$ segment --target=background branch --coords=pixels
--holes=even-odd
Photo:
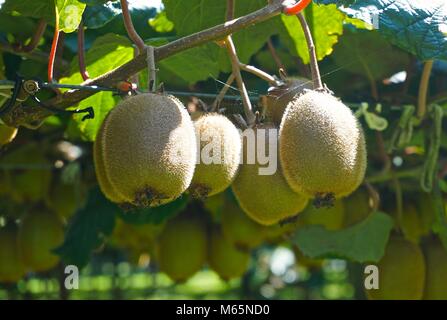
[[[428,90],[431,72],[433,67],[433,60],[432,60],[425,62],[423,70],[422,77],[420,83],[418,99],[418,109],[417,114],[420,119],[424,118],[425,115],[427,110],[427,100]]]
[[[88,73],[86,69],[85,59],[85,55],[84,34],[84,26],[82,21],[81,21],[78,28],[78,53],[79,67],[81,75],[84,81],[88,80],[90,78]]]
[[[280,14],[282,11],[283,7],[281,2],[276,2],[250,14],[185,37],[179,39],[162,46],[155,48],[154,53],[156,62],[162,60],[185,50],[216,40],[224,38],[228,35],[255,24],[260,23]],[[129,78],[140,71],[147,67],[146,54],[143,53],[134,59],[116,69],[111,71],[96,78],[84,82],[83,85],[110,87],[114,86],[119,82]],[[31,126],[37,124],[51,114],[47,111],[40,108],[28,106],[24,109],[19,105],[3,116],[4,122],[12,126]],[[74,105],[95,93],[83,90],[71,90],[46,102],[47,104],[57,108],[64,109]]]
[[[23,47],[22,51],[25,52],[30,52],[34,50],[38,45],[46,29],[47,25],[46,21],[43,19],[41,19],[38,24],[35,32],[32,38],[31,39],[30,43]]]

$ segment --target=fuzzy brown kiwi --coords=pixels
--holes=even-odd
[[[189,186],[193,176],[196,160],[197,147],[193,123],[183,104],[174,97],[160,94],[147,93],[130,97],[120,102],[108,115],[96,140],[94,149],[96,170],[99,184],[104,194],[112,201],[121,204],[125,207],[130,206],[142,207],[155,206],[169,202],[180,196]]]
[[[247,162],[248,139],[244,139],[244,162],[240,167],[238,175],[232,185],[233,192],[241,207],[247,214],[250,218],[263,225],[273,225],[283,220],[296,215],[304,209],[308,201],[306,197],[294,192],[287,183],[282,173],[281,167],[278,162],[275,173],[268,175],[261,175],[258,169],[262,167],[256,159],[254,165]],[[265,133],[266,153],[269,152],[269,135],[273,134],[272,130],[277,130],[271,125],[259,125],[254,128],[254,139],[258,141],[258,131],[263,128],[264,132],[260,131],[261,135]],[[253,145],[257,148],[258,142]]]
[[[334,198],[340,198],[351,194],[362,182],[365,174],[367,157],[363,130],[351,110],[339,100],[329,93],[317,91],[310,91],[292,100],[287,107],[280,128],[280,159],[286,179],[292,189],[316,200],[326,200],[330,204]]]
[[[201,198],[214,195],[223,191],[228,188],[236,176],[240,160],[242,147],[241,144],[241,138],[238,130],[233,123],[224,116],[217,113],[204,113],[194,121],[194,125],[198,141],[198,148],[200,152],[199,162],[196,166],[193,178],[189,190],[194,197]]]

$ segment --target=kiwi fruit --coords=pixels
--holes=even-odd
[[[300,77],[288,77],[283,85],[269,88],[268,93],[266,96],[264,105],[265,113],[268,122],[271,122],[277,126],[279,126],[288,103],[293,99],[298,96],[302,94],[307,90],[311,90],[313,87],[312,81],[306,78]]]
[[[248,250],[255,248],[263,242],[266,232],[268,228],[256,222],[247,216],[247,214],[241,209],[231,193],[228,193],[223,208],[220,221],[221,223],[223,235],[227,238],[230,243],[239,249]]]
[[[348,197],[344,199],[345,212],[344,219],[344,226],[347,227],[357,224],[367,218],[372,211],[372,208],[370,198],[368,191],[364,188],[359,188],[352,194]]]
[[[94,157],[95,169],[100,188],[108,199],[119,204],[124,208],[156,206],[172,201],[181,195],[189,186],[193,176],[196,161],[197,147],[193,123],[183,104],[174,97],[160,94],[147,93],[129,97],[120,102],[107,116],[100,129],[94,145]]]
[[[348,195],[358,188],[364,178],[367,158],[364,134],[360,125],[350,109],[331,94],[317,91],[309,91],[299,97],[295,98],[288,104],[280,126],[279,142],[280,160],[286,180],[294,191],[299,192],[311,198],[315,198],[315,203],[321,205],[330,204],[334,198],[340,198]]]
[[[29,144],[4,155],[0,160],[0,165],[5,168],[2,174],[5,180],[9,190],[4,191],[10,196],[13,201],[20,202],[35,202],[40,200],[44,200],[48,192],[51,182],[51,170],[52,166],[42,151],[42,146],[35,144]]]
[[[189,212],[184,212],[168,221],[158,240],[156,249],[157,259],[161,271],[167,274],[173,280],[179,283],[184,282],[202,268],[206,261],[207,257],[207,247],[208,241],[207,236],[207,228],[206,224],[199,215]]]
[[[233,278],[239,278],[247,271],[250,259],[250,252],[240,250],[230,243],[223,235],[220,229],[216,228],[211,232],[208,250],[208,261],[209,265],[223,280],[227,281]]]
[[[341,200],[336,200],[332,207],[324,207],[318,208],[311,204],[309,204],[303,212],[297,217],[296,224],[300,227],[310,225],[322,225],[325,229],[333,231],[342,229],[345,218],[345,203]]]
[[[18,129],[14,127],[10,127],[3,124],[0,124],[0,147],[5,145],[8,144],[13,141],[17,134],[18,130]]]
[[[56,266],[59,262],[59,257],[51,251],[63,244],[64,235],[63,224],[57,215],[45,209],[40,208],[26,214],[21,221],[19,226],[18,241],[19,247],[25,266],[36,272],[40,272],[49,270]]]
[[[424,299],[429,300],[447,300],[447,252],[446,250],[439,241],[431,240],[424,249],[425,258],[426,264],[426,281],[425,286]]]
[[[392,236],[385,251],[385,254],[379,262],[377,266],[379,271],[379,289],[374,289],[366,290],[367,297],[371,300],[419,300],[423,297],[426,270],[424,258],[423,254],[419,246],[403,238]]]
[[[224,209],[224,205],[226,200],[225,193],[226,192],[223,192],[203,199],[203,206],[204,210],[210,214],[213,221],[220,221],[222,213]]]
[[[236,175],[239,166],[241,154],[241,138],[238,130],[233,123],[224,116],[217,113],[204,113],[194,121],[194,126],[198,141],[199,162],[196,166],[194,174],[189,191],[194,197],[201,198],[214,195],[223,191],[230,186]]]
[[[138,264],[139,257],[143,254],[148,254],[151,256],[155,255],[155,245],[157,239],[165,227],[165,223],[157,224],[130,224],[125,222],[121,219],[116,219],[115,227],[109,241],[111,246],[122,249],[126,252],[131,263]]]
[[[22,261],[19,251],[17,239],[18,235],[18,231],[16,225],[7,225],[7,226],[0,228],[0,283],[14,283],[21,279],[25,274],[25,268]]]
[[[76,184],[65,183],[61,181],[58,181],[52,185],[46,198],[46,203],[49,209],[50,209],[59,215],[63,220],[67,220],[71,218],[77,210],[83,206],[86,200],[86,191],[82,185]]]
[[[292,216],[296,215],[304,209],[308,202],[307,198],[293,191],[287,183],[282,173],[281,167],[278,162],[275,173],[268,175],[261,175],[258,170],[262,167],[257,158],[255,163],[251,164],[246,161],[240,166],[238,174],[232,185],[233,192],[242,209],[246,212],[249,217],[260,224],[268,226],[273,225]],[[260,129],[264,130],[265,136],[265,154],[269,154],[269,136],[275,128],[271,125],[261,125],[254,126],[255,147],[258,147],[258,132]],[[247,159],[248,142],[248,139],[244,139],[244,159]]]

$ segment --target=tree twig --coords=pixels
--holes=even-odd
[[[154,53],[156,62],[162,60],[178,53],[214,40],[221,39],[228,35],[252,25],[268,20],[273,17],[278,15],[282,12],[283,6],[281,2],[275,2],[250,14],[182,38],[156,48]],[[107,87],[113,86],[124,79],[128,78],[147,67],[146,54],[140,54],[139,56],[118,68],[96,78],[84,82],[83,85]],[[32,127],[39,124],[44,119],[52,113],[47,110],[37,107],[28,106],[24,109],[19,105],[3,116],[4,122],[11,126],[27,126]],[[70,107],[91,96],[94,92],[82,90],[69,90],[63,94],[46,102],[56,108],[64,109]]]
[[[135,29],[132,21],[128,6],[127,0],[120,0],[122,11],[124,23],[125,27],[130,39],[131,39],[138,48],[141,54],[142,53],[143,53],[145,48],[145,44],[143,40],[138,34]]]
[[[46,29],[47,25],[46,21],[43,19],[41,19],[38,24],[35,32],[31,39],[31,40],[27,45],[23,47],[21,51],[26,52],[32,52],[38,45]]]
[[[218,109],[222,100],[223,100],[228,90],[231,86],[232,83],[234,82],[235,78],[234,74],[232,73],[229,77],[214,101],[211,108],[211,111],[216,112]]]
[[[87,69],[86,71],[85,56],[85,51],[84,30],[84,25],[82,21],[81,21],[78,28],[78,39],[77,37],[78,43],[77,41],[78,47],[78,57],[79,67],[80,73],[84,81],[88,80],[90,78]]]
[[[275,48],[271,39],[270,37],[267,42],[267,46],[270,53],[276,64],[278,68],[279,69],[286,70],[284,65]]]
[[[420,83],[418,98],[418,109],[417,114],[420,119],[424,118],[425,115],[427,110],[427,99],[430,77],[433,66],[433,60],[428,60],[430,61],[425,62],[423,70],[422,77]]]
[[[225,41],[226,47],[230,57],[232,64],[232,69],[239,89],[243,104],[244,108],[245,115],[247,119],[247,124],[250,125],[254,123],[256,119],[254,114],[252,110],[252,105],[250,100],[248,94],[245,84],[243,81],[240,68],[240,62],[237,56],[236,50],[233,42],[231,36],[228,36]]]
[[[302,27],[306,40],[308,48],[310,59],[310,66],[311,70],[314,89],[323,89],[323,86],[319,69],[314,42],[312,36],[310,29],[303,14],[300,11],[297,15],[299,21]]]
[[[262,70],[259,69],[251,65],[244,64],[240,62],[239,63],[239,68],[260,78],[264,80],[270,84],[271,85],[279,85],[279,83],[275,77]]]

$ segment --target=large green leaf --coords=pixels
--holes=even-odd
[[[115,223],[115,218],[120,210],[117,206],[106,199],[97,187],[89,192],[87,203],[84,208],[80,209],[75,215],[71,221],[67,230],[63,244],[54,251],[56,252],[66,264],[72,264],[82,268],[89,262],[91,254],[104,242],[106,236],[110,236],[113,230]]]
[[[128,39],[118,35],[108,34],[102,37],[98,37],[86,54],[86,60],[87,70],[91,77],[96,77],[114,69],[129,61],[133,58],[133,49]],[[84,114],[75,114],[73,118],[84,139],[91,141],[95,140],[97,131],[108,112],[116,105],[116,99],[111,92],[100,92],[82,101],[77,108],[84,108],[92,106],[95,112],[95,118],[84,121],[82,121]],[[78,84],[82,82],[82,78],[80,74],[77,57],[76,56],[71,65],[71,76],[60,80],[61,83],[74,84]]]
[[[346,229],[334,231],[330,231],[319,225],[311,225],[298,229],[293,242],[298,246],[305,256],[313,258],[335,257],[348,259],[352,261],[361,262],[378,262],[383,255],[387,244],[390,232],[393,227],[393,220],[386,214],[379,212],[374,212],[366,219],[358,224]]]
[[[86,5],[85,3],[82,3],[77,0],[55,0],[56,5],[59,15],[59,30],[60,30],[66,33],[70,33],[75,31],[78,27],[82,18],[82,15],[85,9]]]
[[[121,9],[119,3],[115,2],[100,4],[92,6],[87,6],[84,12],[83,19],[84,24],[87,28],[92,29],[100,28],[102,27],[112,20],[117,16],[121,14]]]
[[[43,18],[49,22],[54,22],[54,17],[55,9],[54,0],[38,0],[40,1],[32,0],[19,0],[21,1],[13,0],[6,0],[2,6],[1,10],[8,13],[16,12],[23,16],[37,18]]]
[[[362,32],[349,32],[343,36],[335,47],[333,58],[339,67],[354,73],[363,75],[373,80],[379,80],[392,75],[406,68],[409,62],[409,55],[399,49],[394,47],[388,42],[376,31],[366,31]]]
[[[326,6],[313,4],[304,10],[304,14],[311,30],[317,54],[317,58],[320,60],[332,53],[333,47],[337,42],[339,37],[343,32],[343,27],[344,15],[337,9],[335,5],[330,5]],[[285,31],[280,33],[280,37],[289,48],[302,59],[305,64],[309,63],[309,53],[303,30],[298,19],[294,16],[290,16],[282,15],[281,18]]]
[[[374,16],[379,18],[378,32],[398,46],[423,60],[438,59],[447,59],[447,37],[445,30],[447,23],[447,2],[444,0],[432,0],[428,1],[414,0],[358,0],[351,4],[349,1],[331,0],[316,0],[316,2],[327,4],[336,4],[340,6],[340,10],[344,12],[351,17],[359,19],[369,23],[373,21]]]

